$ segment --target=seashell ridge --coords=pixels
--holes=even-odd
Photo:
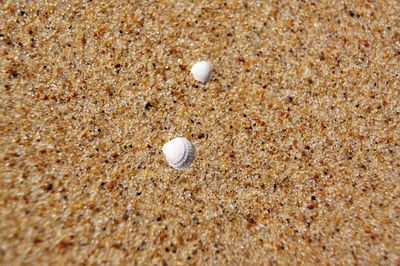
[[[205,83],[210,79],[212,69],[211,64],[205,61],[201,61],[194,64],[191,69],[191,72],[195,80]]]
[[[181,137],[177,137],[164,144],[162,148],[162,151],[169,165],[176,169],[180,169],[188,167],[193,160],[195,151],[193,146],[190,141],[185,138]]]

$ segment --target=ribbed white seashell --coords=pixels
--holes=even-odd
[[[204,61],[201,61],[194,64],[191,69],[191,72],[195,80],[199,81],[203,83],[206,83],[209,79],[211,75],[211,70],[212,70],[211,66],[208,62]]]
[[[194,157],[194,148],[190,141],[185,138],[179,137],[171,140],[162,146],[162,150],[169,165],[176,169],[181,169],[189,166],[192,161]]]

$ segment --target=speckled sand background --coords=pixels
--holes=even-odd
[[[400,265],[400,153],[400,1],[158,1],[152,3],[148,1],[1,1],[0,25],[1,61],[0,130],[1,134],[0,261],[2,265],[88,264],[107,265],[200,265],[324,264]],[[196,160],[188,170],[177,172],[167,165],[161,152],[162,145],[175,136],[185,136],[193,142],[197,150]],[[199,60],[209,60],[215,66],[212,78],[205,86],[195,82],[190,74],[190,65]]]

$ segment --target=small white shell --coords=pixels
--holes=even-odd
[[[176,169],[181,169],[189,166],[192,161],[194,157],[194,149],[192,143],[185,138],[179,137],[171,140],[162,146],[162,150],[169,165]]]
[[[210,63],[209,63],[205,61],[201,61],[194,64],[191,69],[191,72],[195,80],[199,81],[203,83],[206,83],[209,79],[211,75],[211,71],[212,69]]]

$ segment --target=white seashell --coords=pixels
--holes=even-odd
[[[171,140],[162,146],[162,150],[169,165],[176,169],[181,169],[189,166],[192,161],[194,157],[194,148],[190,141],[185,138],[179,137]]]
[[[211,75],[211,71],[212,69],[210,63],[209,63],[205,61],[201,61],[194,64],[191,69],[191,72],[195,80],[199,81],[203,83],[206,83],[209,79]]]

